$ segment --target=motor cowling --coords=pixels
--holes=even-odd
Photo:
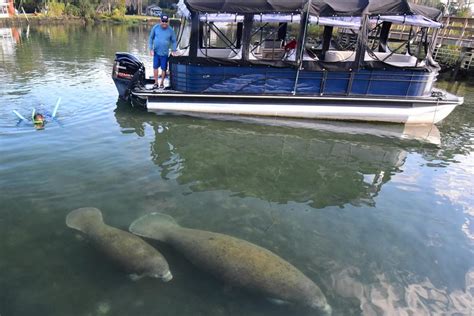
[[[112,77],[119,93],[119,97],[123,99],[127,100],[129,96],[132,89],[145,82],[145,68],[143,62],[141,61],[135,56],[129,53],[123,52],[117,52],[116,55],[113,68]]]

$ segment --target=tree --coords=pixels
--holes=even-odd
[[[458,17],[468,18],[472,17],[472,13],[469,7],[464,7],[464,8],[457,10],[456,15]]]

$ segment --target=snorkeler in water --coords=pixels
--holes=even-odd
[[[45,123],[45,119],[43,115],[40,113],[35,113],[33,117],[33,122],[34,126],[36,129],[40,129],[44,128]]]
[[[36,129],[44,129],[46,122],[46,117],[50,117],[52,120],[56,120],[56,117],[59,106],[61,99],[62,98],[58,98],[58,99],[52,114],[51,115],[38,113],[36,111],[34,108],[31,117],[31,121]],[[24,121],[28,121],[25,117],[15,110],[14,111],[15,115],[20,119],[20,122]]]

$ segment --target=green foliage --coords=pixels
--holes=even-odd
[[[309,24],[307,28],[307,37],[314,38],[320,38],[322,35],[323,31],[323,27],[319,26],[320,25]]]
[[[445,46],[438,48],[437,52],[435,56],[437,61],[441,64],[447,66],[453,66],[457,64],[459,60],[460,56],[460,51],[458,47],[454,46]]]
[[[74,4],[68,3],[65,8],[64,13],[65,14],[69,16],[80,16],[80,9],[76,6]]]
[[[126,4],[125,0],[119,0],[117,5],[115,7],[112,12],[112,18],[117,19],[122,18],[125,16],[126,10]]]
[[[78,1],[79,3],[78,7],[80,16],[85,18],[88,19],[93,19],[95,16],[95,8],[94,3],[93,3],[89,0],[81,0],[83,1]]]
[[[65,4],[60,2],[55,1],[57,0],[52,0],[47,3],[47,16],[54,17],[58,17],[62,16],[65,10]]]
[[[462,48],[456,45],[446,45],[440,48],[442,49],[446,49],[452,51],[457,51],[455,52],[460,53],[461,49]]]
[[[110,0],[106,3],[102,0],[15,0],[15,6],[19,8],[23,7],[27,13],[39,12],[46,10],[46,15],[49,17],[75,16],[84,18],[87,20],[94,20],[100,17],[103,20],[111,20],[129,23],[139,23],[139,20],[131,20],[127,18],[126,13],[127,11],[126,0]],[[167,9],[163,11],[170,16],[174,15],[176,10],[171,8]],[[107,12],[110,7],[113,12],[103,13],[99,16],[96,12],[100,12],[106,8]],[[165,4],[165,8],[176,2],[175,0],[168,0]],[[145,5],[154,1],[142,0],[144,5]],[[109,2],[112,6],[108,6]]]
[[[472,16],[472,12],[471,12],[470,8],[467,7],[457,10],[456,15],[458,17],[466,18],[470,18]]]
[[[176,10],[174,9],[168,9],[164,8],[166,9],[162,9],[162,13],[165,14],[166,14],[170,17],[174,17],[173,16],[176,12]]]
[[[125,15],[125,11],[120,8],[116,7],[118,8],[114,8],[112,12],[111,18],[115,20],[121,20]]]

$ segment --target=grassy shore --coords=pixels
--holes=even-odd
[[[105,23],[128,24],[154,24],[159,22],[159,17],[131,15],[126,15],[122,17],[103,15],[99,15],[91,19],[86,19],[81,17],[69,16],[54,17],[43,15],[26,14],[26,15],[22,14],[14,17],[4,18],[0,18],[0,27],[6,27],[24,25],[28,24],[35,25],[44,25],[49,24],[56,25],[74,23]]]
[[[161,18],[157,17],[147,16],[129,15],[126,15],[122,17],[118,17],[103,15],[100,16],[96,18],[96,20],[104,22],[109,22],[122,23],[133,24],[146,23],[155,24],[159,22]]]

